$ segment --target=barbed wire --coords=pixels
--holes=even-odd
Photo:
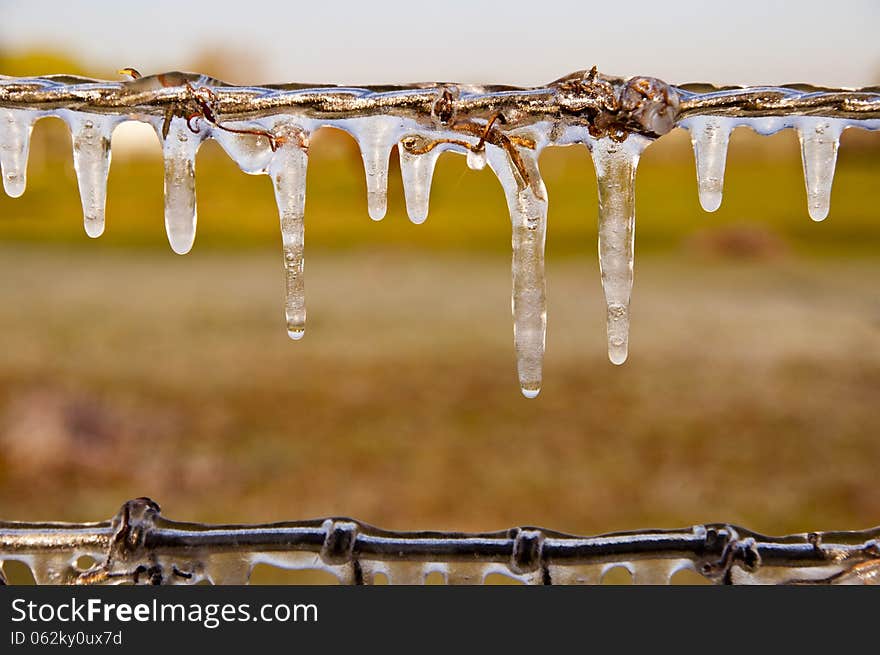
[[[636,583],[667,584],[677,571],[692,569],[715,584],[880,584],[880,527],[862,531],[813,532],[773,538],[728,524],[707,524],[679,530],[654,530],[581,537],[539,528],[521,527],[491,533],[391,532],[343,517],[257,525],[206,525],[171,521],[161,516],[159,505],[146,497],[127,501],[113,519],[95,524],[0,522],[0,560],[21,560],[31,567],[38,583],[100,584],[113,583],[189,584],[205,580],[216,583],[246,583],[255,564],[267,563],[286,568],[327,570],[347,584],[372,584],[382,574],[392,583],[423,583],[428,572],[441,571],[449,583],[478,583],[494,572],[531,584],[595,583],[616,566],[628,569]],[[84,554],[96,562],[88,568],[77,567],[77,562]]]
[[[657,137],[681,120],[701,114],[745,117],[803,115],[863,120],[880,119],[880,87],[836,89],[797,85],[777,87],[717,87],[705,84],[671,85],[651,77],[618,78],[599,74],[595,69],[580,71],[543,86],[531,88],[445,84],[349,87],[295,84],[238,87],[201,74],[173,72],[117,82],[65,75],[25,78],[0,77],[0,107],[38,111],[65,110],[139,118],[201,112],[205,105],[196,92],[201,88],[210,88],[212,110],[227,120],[251,119],[289,110],[312,119],[346,119],[383,113],[413,116],[447,125],[455,120],[504,115],[503,131],[545,119],[574,119],[591,127],[594,137],[621,130]]]

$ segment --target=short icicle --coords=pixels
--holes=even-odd
[[[304,290],[304,217],[308,155],[303,133],[293,128],[286,135],[283,144],[275,153],[269,168],[279,213],[282,237],[285,284],[285,312],[288,335],[296,341],[304,337],[306,313]]]
[[[598,182],[599,208],[599,257],[601,276],[607,307],[607,332],[609,360],[618,365],[625,363],[628,353],[629,309],[633,280],[635,213],[635,178],[638,161],[641,153],[650,141],[643,137],[632,134],[624,141],[619,143],[605,137],[594,142],[591,149]]]
[[[708,212],[715,212],[721,206],[729,136],[733,127],[729,118],[710,116],[698,116],[687,120],[685,125],[690,132],[695,158],[700,202],[703,209]]]
[[[400,166],[407,211],[409,218],[413,224],[422,224],[428,216],[431,186],[433,175],[437,160],[442,152],[440,148],[434,148],[422,154],[409,153],[405,147],[399,146]]]
[[[535,398],[541,390],[543,358],[545,348],[546,314],[544,255],[547,221],[547,192],[537,168],[537,152],[521,148],[520,155],[533,180],[522,181],[504,150],[487,145],[487,161],[504,188],[512,225],[512,308],[518,375],[522,393],[528,398]]]
[[[67,119],[72,134],[73,158],[82,204],[85,230],[89,237],[97,238],[104,232],[107,183],[111,158],[111,133],[120,120],[105,116],[86,114],[73,114]]]
[[[31,111],[7,109],[0,109],[0,168],[2,168],[3,184],[6,194],[11,197],[19,197],[24,193],[26,185],[26,172],[28,159],[30,139],[34,123],[37,117],[36,113]]]
[[[167,137],[163,141],[165,205],[165,226],[170,245],[176,254],[186,254],[191,250],[195,238],[197,218],[195,187],[195,162],[196,154],[206,131],[195,133],[187,125],[186,120],[175,116],[170,123]]]
[[[359,145],[366,175],[368,210],[370,217],[375,221],[381,220],[386,215],[389,160],[391,150],[398,141],[402,132],[401,120],[390,116],[373,116],[361,119],[354,119],[348,123],[348,127],[357,140]]]
[[[845,125],[844,121],[819,117],[800,117],[795,124],[800,141],[808,202],[808,212],[813,221],[822,221],[827,217],[830,207],[830,199],[840,137]]]

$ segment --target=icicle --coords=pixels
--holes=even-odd
[[[368,210],[370,216],[375,222],[384,218],[387,208],[387,193],[389,158],[392,147],[398,142],[403,130],[400,119],[389,116],[373,116],[365,118],[341,122],[338,126],[347,128],[358,140],[366,175]]]
[[[634,187],[636,170],[640,154],[651,141],[637,135],[631,135],[621,143],[605,138],[595,141],[591,150],[598,182],[599,206],[599,254],[601,277],[607,305],[607,331],[609,359],[612,363],[620,365],[627,359],[628,350],[629,309],[633,278],[635,211],[635,196]]]
[[[73,160],[82,202],[85,232],[92,238],[98,237],[104,232],[107,183],[111,158],[111,138],[113,129],[121,120],[101,115],[73,113],[66,118],[72,134]]]
[[[399,146],[400,167],[408,215],[412,223],[421,224],[426,220],[428,214],[431,185],[433,175],[437,160],[442,152],[441,147],[434,148],[423,154],[414,154],[410,152],[403,146]]]
[[[799,117],[795,123],[801,146],[802,158],[808,202],[809,215],[815,221],[821,221],[827,217],[830,206],[830,198],[840,137],[845,125],[845,121],[816,117]]]
[[[195,237],[197,218],[195,186],[195,156],[206,131],[195,133],[187,126],[186,120],[176,117],[172,119],[168,134],[163,143],[165,174],[165,226],[170,245],[176,254],[187,254],[192,247]]]
[[[690,132],[695,156],[700,202],[705,211],[714,212],[721,206],[724,176],[729,136],[734,126],[733,119],[714,116],[698,116],[687,120],[685,125]]]
[[[277,150],[269,167],[269,172],[273,182],[280,220],[283,248],[285,279],[285,311],[288,335],[296,341],[304,336],[306,314],[304,292],[304,215],[306,188],[306,176],[308,157],[302,132],[293,127],[284,134],[278,135],[286,137],[281,147]]]
[[[34,122],[38,116],[36,112],[22,110],[2,109],[0,113],[0,166],[2,170],[4,190],[11,197],[19,197],[24,193],[26,185],[26,173],[30,138]]]
[[[546,233],[547,201],[546,190],[537,167],[537,152],[520,148],[520,154],[532,180],[523,181],[504,151],[493,146],[486,146],[488,163],[500,181],[505,193],[512,224],[512,307],[518,374],[522,392],[528,399],[539,395],[542,379],[542,365],[545,346],[546,320],[544,262],[544,250]]]

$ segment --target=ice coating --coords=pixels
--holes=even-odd
[[[844,121],[818,117],[798,117],[795,122],[800,143],[807,195],[809,216],[815,221],[822,221],[827,217],[830,207],[830,199],[840,137],[846,124]]]
[[[8,109],[0,109],[0,168],[2,168],[3,183],[5,191],[10,197],[19,197],[24,193],[26,185],[26,173],[31,133],[38,114],[32,111]]]
[[[167,236],[172,249],[176,254],[187,254],[191,249],[195,240],[197,217],[195,182],[195,161],[197,151],[204,137],[204,133],[194,133],[183,118],[175,117],[170,123],[167,135],[163,140],[165,211],[165,223]]]
[[[275,153],[269,168],[279,213],[282,240],[285,287],[285,315],[288,335],[296,341],[304,336],[306,315],[304,277],[304,217],[306,190],[306,178],[308,158],[307,149],[307,137],[299,130],[292,126],[284,129],[284,141]]]
[[[607,306],[607,326],[608,354],[611,362],[618,365],[623,364],[628,354],[629,310],[633,282],[635,215],[635,179],[637,166],[641,153],[651,141],[631,134],[624,142],[617,142],[609,138],[595,140],[591,149],[598,185],[598,244],[601,278]]]
[[[432,179],[436,163],[443,149],[438,147],[422,154],[415,154],[409,151],[404,147],[399,147],[400,166],[407,211],[409,217],[412,223],[420,224],[427,220]]]
[[[217,141],[243,172],[253,175],[265,174],[273,160],[274,151],[267,135],[237,133],[213,127],[209,132],[211,137]],[[225,124],[231,128],[241,130],[264,131],[268,132],[262,124],[249,122],[236,122]],[[208,128],[200,120],[199,133]]]
[[[791,584],[877,585],[880,581],[880,559],[871,559],[861,562],[827,560],[824,565],[750,565],[747,560],[728,565],[712,558],[706,563],[673,555],[614,560],[602,564],[552,563],[533,572],[519,573],[500,562],[454,560],[446,563],[399,560],[372,560],[350,559],[338,564],[325,563],[317,553],[298,551],[250,551],[191,552],[184,556],[145,554],[117,561],[92,550],[59,550],[55,551],[21,553],[0,560],[0,584],[21,583],[7,578],[6,562],[17,561],[25,565],[37,585],[88,585],[141,584],[190,585],[206,582],[216,585],[244,585],[249,583],[255,566],[266,565],[283,570],[327,572],[343,585],[391,584],[396,585],[425,585],[430,581],[451,585],[486,585],[489,575],[498,575],[526,585],[594,585],[612,583],[611,574],[624,568],[635,585],[676,585],[675,575],[685,569],[703,575],[708,583],[746,585]],[[94,563],[86,569],[79,565],[80,557]],[[749,539],[736,547],[747,553]]]
[[[703,209],[708,212],[715,212],[721,206],[726,159],[730,133],[735,125],[735,119],[715,116],[700,116],[685,120],[681,125],[689,130],[694,150],[700,202]]]
[[[499,148],[488,146],[486,150],[487,161],[502,185],[510,214],[512,231],[512,308],[518,376],[522,393],[528,398],[535,398],[540,392],[542,381],[542,370],[546,330],[546,312],[544,258],[547,222],[547,192],[537,170],[537,153],[523,149],[519,155],[525,163],[532,179],[528,181],[522,180],[506,153]]]
[[[613,571],[625,569],[634,584],[669,584],[677,571],[693,570],[711,582],[725,584],[877,584],[880,580],[880,527],[858,531],[811,532],[771,537],[728,524],[697,525],[681,529],[632,531],[590,536],[570,535],[535,527],[519,527],[484,533],[387,531],[349,518],[330,518],[260,524],[209,525],[177,522],[163,517],[159,505],[147,497],[128,500],[111,520],[91,523],[29,523],[0,521],[0,584],[26,583],[29,577],[5,566],[10,560],[24,564],[37,584],[244,584],[250,581],[255,565],[266,565],[288,570],[313,570],[328,573],[341,584],[362,585],[386,581],[391,584],[483,584],[494,574],[525,584],[540,585],[613,583]]]
[[[73,160],[83,209],[84,227],[87,234],[93,238],[100,237],[104,230],[107,183],[111,158],[111,138],[113,130],[120,120],[112,117],[90,114],[72,113],[66,118],[71,131],[73,151]]]

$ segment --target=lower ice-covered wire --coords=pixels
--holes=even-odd
[[[448,584],[482,584],[489,575],[500,574],[526,584],[599,584],[612,569],[626,569],[635,584],[675,584],[675,574],[689,570],[716,584],[880,584],[880,527],[862,531],[813,532],[773,538],[728,524],[698,525],[678,530],[651,530],[581,537],[538,528],[515,528],[493,533],[390,532],[345,517],[256,525],[207,525],[170,521],[161,515],[159,505],[147,497],[127,501],[111,521],[84,524],[0,522],[0,563],[21,562],[29,568],[37,584],[247,584],[255,565],[266,564],[284,569],[326,571],[345,584],[424,584],[431,573],[439,573]],[[0,565],[0,583],[7,582]]]

